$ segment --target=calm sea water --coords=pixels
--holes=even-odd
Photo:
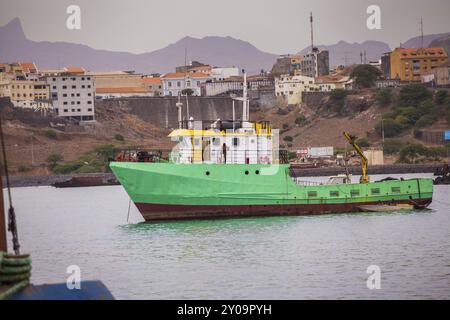
[[[402,213],[370,213],[327,215],[311,217],[277,217],[192,221],[151,224],[144,224],[137,210],[132,204],[128,223],[127,218],[129,199],[121,186],[60,189],[48,187],[13,188],[13,200],[16,210],[22,251],[31,253],[33,261],[32,281],[36,284],[66,282],[68,265],[79,265],[83,280],[100,279],[111,289],[115,297],[121,299],[311,299],[379,299],[450,298],[450,186],[436,186],[431,210]],[[381,270],[381,290],[369,290],[365,284],[368,276],[366,272],[368,265],[378,265]],[[431,175],[408,175],[412,177]]]

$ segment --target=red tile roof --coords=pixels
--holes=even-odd
[[[142,77],[143,83],[148,84],[161,84],[161,79],[158,77],[144,77],[143,79]]]
[[[443,57],[447,57],[447,53],[446,52],[443,48],[439,47],[434,47],[430,48],[398,48],[394,50],[397,51],[401,54],[402,57],[407,58],[413,58],[419,56],[426,56]]]
[[[65,71],[71,73],[85,73],[85,69],[81,67],[75,66],[69,66],[64,68]]]
[[[19,62],[20,67],[21,67],[24,72],[35,73],[37,73],[37,68],[34,62]]]

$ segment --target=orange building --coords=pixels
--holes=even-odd
[[[435,47],[437,48],[397,48],[390,54],[390,79],[398,79],[402,81],[421,81],[422,76],[429,73],[432,69],[448,64],[448,56],[443,48]]]

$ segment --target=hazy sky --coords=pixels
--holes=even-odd
[[[94,48],[139,53],[159,49],[186,36],[201,37],[210,35],[229,36],[250,42],[261,50],[278,54],[296,52],[310,44],[309,23],[309,11],[314,12],[315,44],[332,44],[340,40],[359,42],[366,40],[381,40],[394,47],[412,37],[420,34],[419,20],[424,17],[424,34],[446,32],[450,32],[450,0],[306,0],[130,0],[41,0],[37,1],[21,0],[0,0],[0,25],[4,25],[15,17],[20,17],[26,36],[32,40],[66,41],[86,44]],[[371,3],[381,6],[381,30],[369,30],[366,26],[366,9]],[[67,18],[66,9],[71,3],[81,6],[81,30],[68,30],[65,24]]]

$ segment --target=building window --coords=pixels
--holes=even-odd
[[[68,112],[68,109],[64,109],[64,112]]]
[[[91,85],[88,85],[87,88],[91,88]]]
[[[66,101],[64,101],[63,104],[66,105],[69,103]]]
[[[77,101],[78,106],[80,103],[80,101]]]
[[[92,111],[92,108],[88,108],[87,111],[90,112]]]
[[[173,86],[172,85],[171,81],[169,81],[168,84],[169,87]]]
[[[85,85],[83,85],[80,87],[84,89],[85,87]]]
[[[62,89],[67,89],[67,86],[64,85],[63,87],[62,85]]]
[[[75,109],[71,109],[72,112],[75,112]]]
[[[72,85],[72,89],[76,89],[76,85]]]
[[[92,101],[88,101],[87,104],[92,104]]]
[[[179,81],[177,81],[177,87],[181,87],[181,82]]]
[[[66,97],[67,97],[67,94],[65,93],[61,96]]]

